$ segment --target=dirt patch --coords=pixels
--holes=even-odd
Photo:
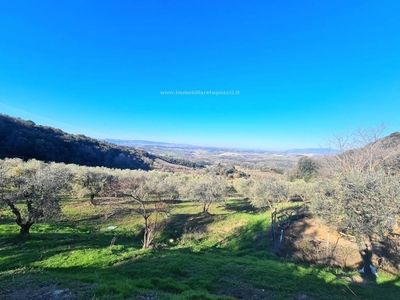
[[[278,254],[291,257],[303,261],[319,264],[326,264],[339,266],[343,268],[348,266],[353,267],[357,267],[364,264],[356,241],[331,230],[316,219],[310,218],[304,218],[294,222],[284,230],[282,247],[278,250]]]
[[[400,268],[400,239],[396,237],[389,237],[384,240],[377,238],[372,242],[366,242],[361,250],[354,237],[339,233],[322,224],[320,220],[306,216],[298,220],[287,223],[282,227],[277,227],[275,231],[275,245],[274,250],[280,257],[291,258],[313,264],[337,266],[344,268],[360,269],[364,266],[367,266],[367,274],[373,273],[368,266],[372,265],[376,268],[393,274],[397,273]],[[282,233],[282,243],[280,241]]]
[[[58,284],[54,283],[36,283],[30,280],[20,280],[14,283],[3,289],[0,293],[0,299],[15,300],[25,299],[26,300],[49,300],[62,299],[71,300],[80,299],[85,296],[86,290],[91,287],[81,284],[76,285],[73,289],[62,287]]]
[[[272,295],[272,292],[262,289],[258,289],[254,287],[249,283],[244,281],[241,279],[234,277],[224,277],[219,280],[217,286],[220,287],[217,291],[218,295],[228,296],[232,297],[236,299],[249,299],[253,300],[270,299]]]
[[[77,295],[75,295],[68,289],[62,289],[55,285],[39,285],[29,284],[29,285],[12,289],[6,289],[0,293],[0,299],[20,299],[39,300],[62,299],[77,299]]]

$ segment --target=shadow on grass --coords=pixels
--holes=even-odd
[[[203,247],[195,252],[190,248],[175,248],[147,251],[141,251],[141,236],[130,236],[117,232],[104,232],[92,231],[91,227],[76,227],[66,222],[59,222],[55,224],[54,232],[33,233],[29,236],[13,235],[0,235],[0,299],[20,299],[16,290],[28,288],[26,282],[15,280],[31,274],[38,281],[44,282],[55,281],[63,288],[69,288],[72,294],[83,299],[109,299],[116,298],[145,299],[302,299],[397,299],[400,282],[397,278],[382,284],[352,283],[343,277],[337,276],[329,269],[298,264],[286,259],[277,257],[270,252],[271,246],[269,231],[266,227],[266,222],[256,216],[243,226],[238,227],[212,247]],[[174,214],[168,221],[168,234],[175,234],[178,239],[188,230],[203,233],[212,222],[224,219],[226,215]],[[244,211],[247,205],[233,202],[231,210]],[[298,228],[296,234],[301,235],[307,228],[306,224]],[[117,235],[116,246],[111,248],[111,240]],[[39,284],[32,283],[29,287],[33,289]],[[126,252],[128,248],[135,248],[135,251]],[[88,261],[87,265],[81,264],[84,260]],[[86,291],[80,291],[82,285]],[[94,251],[96,256],[91,256]]]
[[[223,217],[223,215],[216,215],[199,213],[197,214],[175,214],[170,217],[167,222],[166,227],[164,231],[164,236],[169,238],[178,239],[182,238],[183,234],[190,232],[193,233],[205,233],[208,225],[214,222],[217,217],[220,221]]]
[[[129,298],[136,299],[294,299],[398,299],[399,278],[381,284],[352,284],[342,278],[333,275],[329,270],[298,264],[278,258],[268,251],[268,236],[265,230],[265,222],[256,221],[239,228],[229,235],[223,243],[196,253],[190,250],[177,248],[148,251],[137,251],[129,257],[123,256],[123,250],[103,251],[100,256],[92,259],[105,259],[107,266],[95,267],[95,260],[90,266],[41,266],[40,262],[60,253],[72,254],[78,250],[91,249],[108,249],[113,233],[62,233],[58,234],[35,233],[28,237],[10,236],[5,239],[9,242],[0,249],[0,257],[4,258],[1,265],[1,271],[14,270],[23,266],[28,267],[35,266],[41,271],[32,275],[40,282],[56,281],[63,289],[68,288],[73,295],[89,299]],[[13,277],[2,278],[0,298],[9,299],[18,299],[17,290],[26,289],[28,285],[23,281],[16,280],[21,274],[13,274]],[[217,216],[187,215],[176,215],[174,221],[180,224],[188,224],[201,228],[210,223]],[[121,235],[117,237],[120,246],[132,246],[132,239]],[[31,284],[28,288],[33,289],[41,284]],[[83,252],[80,260],[88,259]],[[41,286],[41,292],[46,292]]]
[[[264,254],[272,255],[269,251],[270,247],[270,237],[265,227],[265,222],[261,221],[250,223],[238,228],[229,236],[220,241],[215,247],[237,252],[238,255],[246,254],[251,253],[259,255]]]
[[[7,234],[0,234],[0,272],[10,271],[35,265],[40,265],[40,261],[45,261],[57,255],[65,255],[67,260],[69,254],[88,249],[98,251],[111,249],[113,237],[116,237],[118,245],[141,248],[141,236],[134,236],[112,231],[104,232],[101,233],[89,227],[81,226],[77,226],[64,222],[60,222],[50,226],[47,224],[39,224],[45,226],[43,232],[38,232],[44,228],[38,227],[32,227],[31,233],[23,235],[17,233]],[[114,247],[112,250],[115,255],[125,250],[122,248]],[[19,226],[15,225],[17,232]]]
[[[264,255],[257,255],[261,251],[250,250],[248,255],[235,251],[229,251],[221,249],[210,249],[204,252],[194,253],[187,249],[164,250],[148,252],[114,264],[106,268],[90,267],[62,267],[45,268],[37,275],[39,281],[55,280],[64,286],[59,288],[71,287],[72,293],[81,294],[78,286],[92,284],[91,290],[87,292],[86,299],[101,299],[120,298],[143,299],[279,299],[398,299],[398,279],[382,284],[367,285],[351,284],[345,280],[336,277],[324,269],[295,264]],[[23,289],[24,286],[11,285],[11,289]],[[241,241],[237,241],[239,246],[245,244]]]
[[[242,199],[244,200],[232,200],[228,202],[225,204],[225,208],[229,211],[244,213],[254,213],[258,212],[258,209],[251,205],[251,204],[248,200]]]

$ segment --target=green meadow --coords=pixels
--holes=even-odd
[[[175,203],[166,221],[166,226],[158,237],[157,248],[142,250],[141,218],[126,205],[110,200],[104,205],[91,206],[88,199],[62,199],[62,218],[57,222],[34,224],[29,235],[21,235],[11,213],[6,210],[0,210],[0,299],[222,299],[400,299],[400,279],[394,275],[381,273],[376,280],[360,279],[357,270],[314,266],[297,263],[289,258],[280,258],[271,252],[268,230],[270,223],[270,211],[256,211],[244,200],[231,200],[211,207],[209,215],[200,214],[201,208],[197,203],[183,201]],[[108,228],[115,225],[115,229]]]

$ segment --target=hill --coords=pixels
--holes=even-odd
[[[380,160],[380,164],[385,171],[392,173],[400,173],[400,132],[393,132],[393,133],[377,141],[378,146],[381,150],[378,159]]]
[[[151,154],[143,150],[98,140],[82,135],[69,134],[59,129],[46,126],[36,125],[33,121],[29,121],[0,114],[0,158],[13,157],[18,157],[24,159],[38,159],[36,160],[70,163],[81,165],[94,166],[102,166],[111,168],[130,169],[137,169],[150,170],[156,166],[161,167],[164,165],[172,164],[190,167],[200,167],[200,165],[186,160],[160,156]]]
[[[301,149],[291,149],[284,151],[284,153],[289,154],[309,155],[312,156],[317,155],[330,155],[337,154],[341,153],[341,151],[336,149],[326,148],[305,148]]]
[[[153,153],[161,151],[167,152],[173,150],[190,152],[199,151],[218,154],[223,153],[248,154],[291,155],[315,155],[317,156],[337,154],[341,152],[340,150],[328,148],[307,148],[283,150],[284,151],[274,150],[248,149],[228,147],[218,147],[204,146],[185,144],[170,143],[154,141],[138,140],[105,139],[105,141],[119,145],[139,148],[147,151]]]
[[[153,141],[141,140],[131,140],[111,139],[105,139],[106,142],[114,143],[114,144],[133,147],[156,146],[166,147],[175,148],[187,148],[198,147],[193,145],[185,144],[181,144],[162,142]]]

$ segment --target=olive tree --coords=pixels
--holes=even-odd
[[[397,219],[400,213],[400,184],[397,178],[388,176],[382,173],[373,173],[351,172],[336,175],[332,180],[321,183],[315,197],[312,202],[311,208],[315,214],[321,217],[329,225],[341,231],[355,236],[360,246],[367,238],[370,242],[375,236],[384,237],[393,230],[396,225]]]
[[[249,185],[249,197],[252,205],[258,208],[262,208],[267,207],[272,210],[274,204],[282,202],[287,201],[289,194],[289,190],[288,185],[285,181],[276,179],[272,177],[268,178],[263,178],[251,179],[251,183]]]
[[[143,233],[142,248],[145,249],[152,247],[157,236],[165,226],[164,218],[169,212],[169,206],[158,197],[162,192],[158,190],[156,185],[155,185],[152,177],[154,173],[140,171],[136,172],[131,172],[128,177],[121,178],[119,179],[122,194],[126,196],[130,196],[134,203],[135,208],[134,209],[135,213],[141,216],[143,221]]]
[[[59,194],[66,186],[71,179],[71,174],[68,169],[62,164],[47,164],[34,160],[26,162],[21,162],[16,165],[13,163],[7,166],[7,163],[1,165],[1,180],[3,189],[1,195],[1,201],[7,205],[15,216],[17,225],[20,225],[20,234],[28,234],[32,225],[41,221],[54,219],[58,217],[61,211],[59,203]]]
[[[153,187],[154,192],[156,196],[159,201],[173,200],[177,200],[179,197],[178,184],[177,177],[175,174],[164,172],[153,171],[149,173],[148,179]]]
[[[310,200],[313,196],[315,192],[316,185],[315,182],[307,182],[303,180],[297,180],[294,182],[290,182],[289,185],[289,189],[290,197],[293,198],[298,198],[302,200],[300,201],[306,202]]]
[[[226,195],[226,190],[227,188],[225,180],[221,176],[213,175],[201,175],[192,177],[185,183],[185,192],[186,198],[192,201],[198,202],[202,204],[202,214],[208,214],[210,206],[214,203],[218,202],[223,201]]]
[[[114,178],[110,173],[110,169],[97,167],[82,167],[78,167],[75,177],[74,193],[79,197],[83,197],[88,195],[90,198],[90,202],[93,206],[97,204],[94,200],[95,197],[100,195],[105,194],[110,191],[114,180]]]

